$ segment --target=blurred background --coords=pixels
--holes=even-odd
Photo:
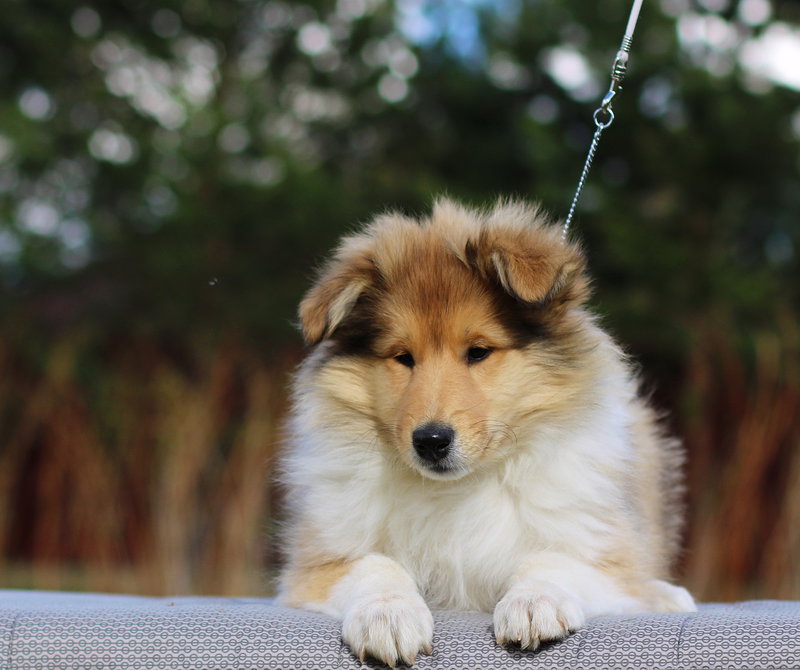
[[[0,13],[0,587],[103,590],[153,594],[268,594],[280,549],[274,535],[280,496],[271,479],[287,402],[287,377],[304,352],[293,324],[296,305],[315,268],[340,234],[385,208],[423,214],[442,191],[476,205],[506,194],[537,199],[559,218],[565,215],[593,130],[591,115],[608,84],[608,72],[628,18],[628,0],[344,0],[321,2],[169,0],[4,0]],[[606,132],[572,229],[587,247],[596,280],[595,309],[641,366],[647,387],[688,449],[688,525],[680,577],[701,599],[800,598],[800,265],[800,3],[763,0],[647,0],[642,11],[625,88],[615,105],[617,122]]]

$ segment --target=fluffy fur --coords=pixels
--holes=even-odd
[[[493,612],[496,641],[534,649],[543,641],[562,638],[592,616],[649,611],[685,611],[695,608],[689,593],[666,582],[678,542],[681,452],[677,443],[664,437],[650,408],[638,394],[638,383],[623,354],[583,305],[589,293],[583,253],[533,207],[505,202],[488,211],[474,211],[441,199],[429,218],[419,221],[392,214],[378,217],[360,233],[346,237],[300,306],[301,325],[312,351],[296,375],[290,446],[284,468],[291,512],[287,565],[280,580],[283,603],[327,613],[343,620],[343,638],[360,657],[372,656],[389,664],[413,663],[418,653],[432,651],[433,624],[429,607]],[[433,463],[415,448],[416,429],[433,424],[450,426],[454,434],[446,457]]]

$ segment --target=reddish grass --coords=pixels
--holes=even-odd
[[[800,598],[800,393],[799,332],[790,320],[778,332],[756,335],[749,348],[749,357],[735,351],[729,340],[719,335],[710,335],[696,349],[688,367],[683,403],[683,432],[689,453],[689,531],[686,556],[686,583],[702,600],[733,600],[749,597]]]
[[[93,589],[157,593],[263,594],[269,587],[266,571],[271,521],[269,476],[276,443],[277,418],[285,405],[285,370],[270,371],[262,362],[232,344],[180,364],[151,346],[141,345],[113,352],[100,365],[101,373],[83,371],[88,350],[78,338],[62,342],[47,355],[37,374],[0,356],[0,406],[11,409],[2,413],[0,455],[0,556],[10,563],[29,563],[30,569],[12,571],[17,581],[33,587],[65,588],[74,583]]]

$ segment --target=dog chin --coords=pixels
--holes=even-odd
[[[434,464],[415,461],[413,465],[414,469],[422,475],[427,478],[440,481],[452,481],[460,479],[472,472],[472,468],[462,463],[452,463]]]

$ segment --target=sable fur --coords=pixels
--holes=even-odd
[[[677,442],[664,436],[653,413],[638,393],[638,380],[623,354],[583,305],[590,291],[583,252],[534,208],[520,203],[501,203],[486,211],[471,210],[442,198],[429,218],[419,221],[394,214],[380,215],[361,232],[345,238],[299,307],[304,336],[312,351],[296,375],[284,477],[289,493],[288,561],[281,580],[281,598],[285,604],[326,612],[342,619],[344,640],[361,656],[370,655],[389,663],[408,662],[431,648],[432,624],[428,607],[494,611],[496,639],[535,648],[541,641],[563,637],[590,616],[641,611],[676,611],[694,608],[689,593],[666,582],[678,548],[682,453]],[[457,433],[446,473],[433,472],[415,455],[411,435],[415,428],[429,421],[446,422]],[[472,346],[492,350],[485,360],[469,363],[465,357]],[[394,358],[402,353],[413,356],[413,369]]]

